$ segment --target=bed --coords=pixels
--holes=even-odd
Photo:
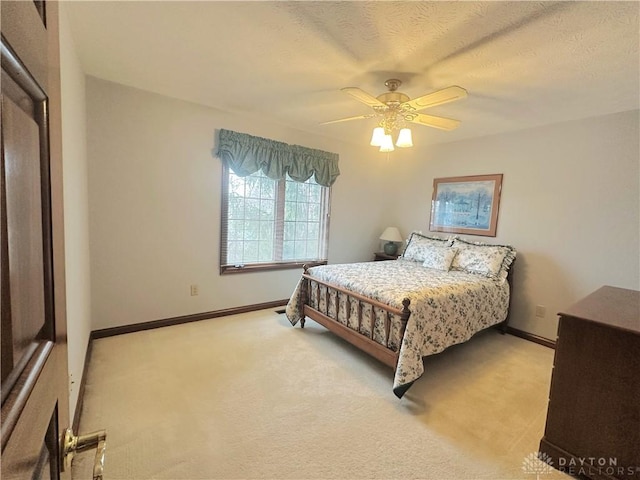
[[[399,399],[424,372],[423,357],[441,352],[450,346],[468,341],[475,333],[498,324],[504,330],[508,321],[512,282],[512,267],[517,253],[511,246],[472,242],[456,237],[445,238],[431,237],[415,232],[409,238],[403,255],[395,261],[367,262],[306,267],[284,311],[292,325],[299,323],[303,329],[306,318],[313,319],[347,341],[395,369],[393,391]]]

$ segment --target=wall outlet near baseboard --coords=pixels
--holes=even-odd
[[[546,307],[542,305],[537,305],[535,309],[535,316],[540,318],[544,318],[546,315]]]
[[[193,296],[197,296],[199,293],[199,288],[197,284],[192,284],[190,287],[190,295]]]

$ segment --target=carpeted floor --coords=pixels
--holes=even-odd
[[[311,320],[303,330],[291,327],[285,317],[269,310],[244,314],[95,340],[89,368],[80,431],[84,433],[106,427],[108,435],[104,480],[186,479],[536,479],[535,469],[525,460],[537,450],[544,428],[553,356],[551,349],[493,330],[482,332],[469,342],[424,360],[426,373],[400,401],[392,393],[392,371],[339,339]],[[73,479],[91,479],[92,451],[76,456]],[[568,477],[554,471],[537,475],[543,480]]]

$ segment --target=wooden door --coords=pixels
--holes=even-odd
[[[69,471],[62,473],[61,440],[69,423],[67,377],[67,362],[61,158],[60,91],[57,3],[31,0],[15,1],[1,0],[0,5],[2,40],[0,209],[1,301],[1,439],[1,479],[70,479]]]

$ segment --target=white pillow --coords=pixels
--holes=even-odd
[[[431,245],[426,252],[425,259],[422,266],[445,271],[449,271],[452,263],[458,251],[458,249],[444,245]]]
[[[431,246],[450,246],[452,241],[448,238],[431,237],[425,236],[416,232],[413,232],[406,243],[408,243],[403,254],[404,259],[413,261],[424,262],[426,258],[426,253]]]
[[[455,238],[453,242],[453,247],[459,250],[454,258],[451,267],[454,270],[461,270],[482,275],[502,281],[506,279],[509,268],[516,256],[516,251],[510,246],[468,242],[459,238]]]

